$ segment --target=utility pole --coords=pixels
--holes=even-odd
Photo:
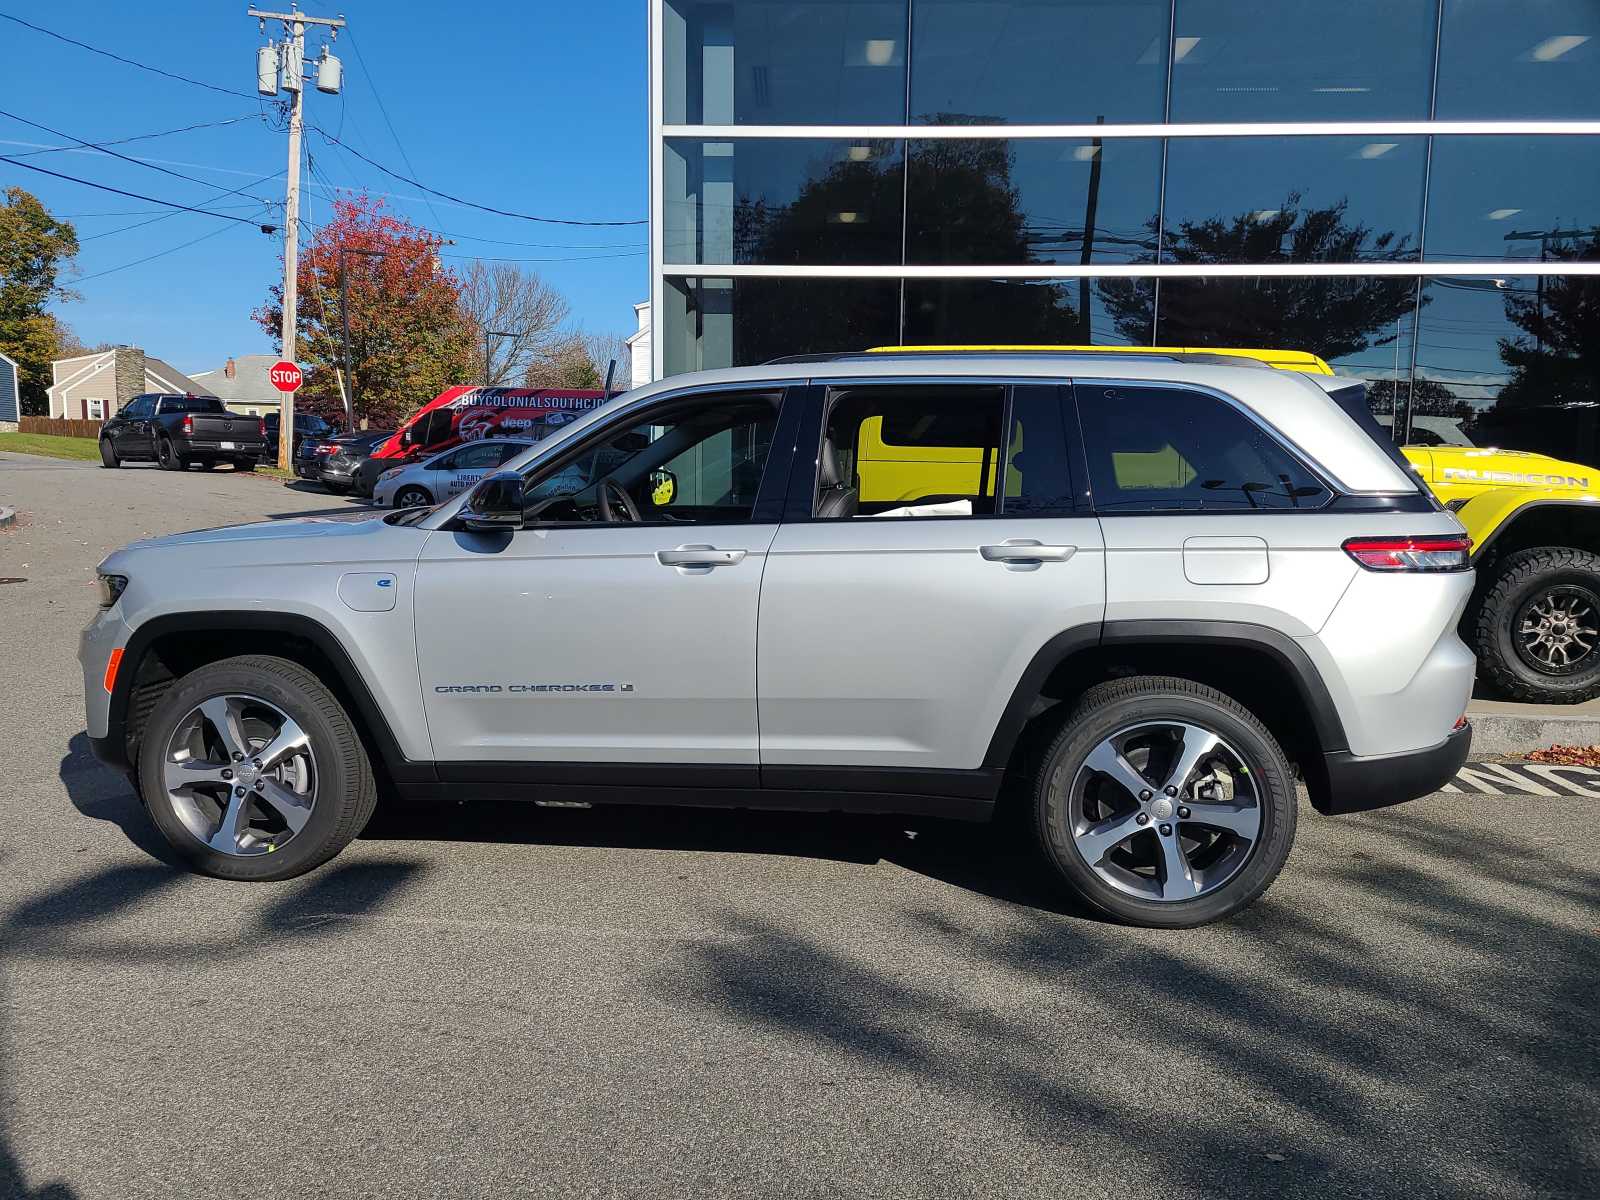
[[[292,94],[288,135],[288,157],[284,251],[285,268],[281,328],[282,356],[292,362],[297,361],[297,285],[299,201],[303,130],[304,66],[304,39],[307,24],[329,27],[331,39],[346,23],[342,17],[328,18],[303,15],[292,2],[290,13],[248,10],[248,15],[256,17],[264,33],[268,19],[284,22],[285,41],[258,49],[258,93],[275,97],[280,85]],[[294,444],[294,393],[285,391],[281,407],[278,462],[280,469],[291,470]],[[341,90],[342,65],[325,48],[317,70],[317,88],[332,95]]]

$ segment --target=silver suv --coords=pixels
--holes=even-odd
[[[380,795],[866,811],[984,820],[1011,800],[1025,805],[1045,859],[1094,906],[1129,923],[1188,927],[1234,913],[1263,893],[1288,858],[1297,818],[1296,775],[1321,814],[1392,805],[1442,786],[1467,755],[1472,658],[1455,633],[1472,584],[1462,526],[1427,495],[1411,471],[1312,377],[1201,355],[861,353],[676,377],[622,396],[513,459],[467,494],[437,506],[355,521],[302,519],[203,531],[137,543],[102,562],[102,608],[81,638],[89,732],[101,757],[129,769],[157,827],[197,869],[234,880],[286,879],[325,863],[362,830]]]

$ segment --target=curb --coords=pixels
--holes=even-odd
[[[17,510],[12,506],[0,506],[0,528],[8,527],[14,524],[17,514]]]
[[[1550,715],[1514,715],[1474,711],[1470,707],[1467,714],[1473,728],[1471,756],[1475,759],[1487,755],[1522,756],[1533,750],[1547,748],[1553,745],[1600,745],[1600,719],[1592,716],[1559,716],[1554,709]]]

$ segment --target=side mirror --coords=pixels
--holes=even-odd
[[[506,532],[522,529],[524,519],[523,477],[515,472],[499,472],[484,479],[472,492],[457,515],[467,529],[477,532]]]

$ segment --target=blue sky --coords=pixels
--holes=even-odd
[[[316,16],[342,11],[354,33],[333,47],[346,66],[343,97],[307,92],[305,117],[385,166],[464,199],[535,215],[605,220],[643,219],[647,208],[646,6],[639,0],[592,0],[580,5],[482,0],[448,7],[397,0],[344,0],[302,6]],[[280,273],[281,238],[208,216],[181,212],[133,229],[165,209],[0,162],[0,188],[19,184],[76,225],[83,243],[72,285],[83,297],[57,310],[85,342],[133,343],[189,372],[215,368],[228,356],[273,349],[250,315]],[[0,19],[0,55],[6,63],[0,109],[92,142],[244,117],[248,120],[114,147],[203,182],[193,182],[93,152],[31,154],[23,160],[58,172],[180,203],[281,223],[282,175],[225,198],[221,194],[286,167],[286,137],[259,117],[270,105],[151,75]],[[575,322],[590,332],[632,332],[632,304],[647,295],[646,228],[548,225],[487,214],[424,195],[311,134],[307,139],[316,171],[304,178],[302,217],[315,225],[327,218],[322,183],[382,193],[403,216],[455,238],[446,255],[553,260],[525,262],[569,297]],[[253,95],[259,30],[240,2],[180,0],[158,7],[63,0],[45,5],[0,0],[0,11],[151,65]],[[0,115],[0,154],[14,155],[71,141]],[[278,201],[280,208],[266,211],[248,197]],[[383,109],[415,171],[408,170]]]

